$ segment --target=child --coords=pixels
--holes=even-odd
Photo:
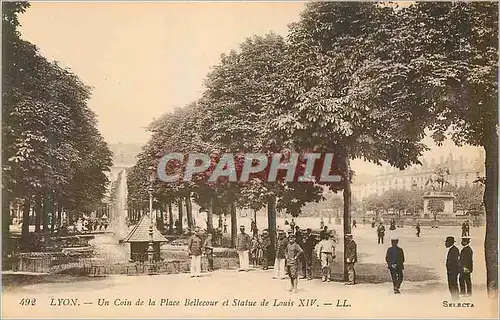
[[[254,236],[251,242],[251,260],[254,267],[258,265],[258,258],[259,246],[260,246],[258,237],[256,236]]]
[[[286,249],[285,254],[287,272],[290,278],[291,282],[291,287],[288,291],[296,293],[298,284],[298,258],[303,252],[300,246],[296,242],[296,237],[292,233],[289,237],[289,243]]]

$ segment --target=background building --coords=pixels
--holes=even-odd
[[[390,189],[405,189],[409,190],[413,188],[424,189],[428,180],[434,173],[438,166],[444,166],[449,169],[450,175],[446,178],[449,183],[455,187],[470,185],[479,177],[485,177],[484,158],[484,152],[480,149],[477,153],[469,156],[463,155],[455,155],[451,151],[447,157],[441,156],[437,161],[435,157],[428,156],[422,159],[422,165],[412,166],[405,170],[399,170],[388,165],[382,167],[380,173],[373,175],[364,175],[355,176],[352,187],[352,195],[357,199],[361,200],[371,195],[375,194],[379,195]]]

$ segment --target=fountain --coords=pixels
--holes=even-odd
[[[126,206],[127,196],[127,192],[126,171],[124,170],[119,173],[118,180],[119,178],[119,183],[117,193],[117,197],[116,202],[113,209],[113,224],[112,229],[116,239],[119,241],[123,239],[128,232],[128,227],[126,221],[127,211]]]
[[[120,242],[128,232],[128,228],[126,222],[126,218],[127,214],[126,207],[127,194],[126,171],[122,170],[117,176],[118,183],[115,202],[112,206],[112,210],[110,220],[112,234],[107,234],[94,238],[95,257],[99,260],[104,260],[110,263],[121,263],[128,262],[130,254],[129,247],[123,243]]]

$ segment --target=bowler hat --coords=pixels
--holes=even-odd
[[[453,236],[447,236],[445,241],[448,242],[455,242],[455,240]]]

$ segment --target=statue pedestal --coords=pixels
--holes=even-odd
[[[438,200],[442,200],[444,203],[444,207],[443,214],[446,214],[453,215],[454,210],[453,209],[453,202],[455,197],[452,192],[440,192],[432,191],[424,194],[423,199],[424,203],[423,207],[424,207],[422,218],[425,215],[432,215],[432,212],[430,212],[428,207],[430,200],[434,199]]]

